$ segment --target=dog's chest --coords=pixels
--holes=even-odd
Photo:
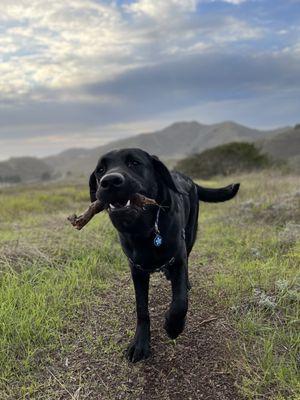
[[[148,238],[141,238],[137,237],[133,239],[129,240],[125,240],[121,236],[121,244],[124,251],[127,256],[133,264],[140,265],[144,269],[150,269],[158,268],[164,264],[169,260],[176,255],[178,249],[176,237],[167,237],[160,233],[159,237],[160,237],[161,242],[159,246],[155,246],[155,241],[158,240],[157,233],[153,232]]]

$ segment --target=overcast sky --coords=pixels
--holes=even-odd
[[[113,139],[164,127],[173,121],[194,120],[205,123],[233,120],[250,126],[266,128],[300,123],[300,0],[119,0],[1,0],[0,31],[0,160],[10,156],[31,155],[44,156],[72,147],[92,147]]]

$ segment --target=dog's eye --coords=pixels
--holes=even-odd
[[[101,174],[105,172],[105,167],[102,165],[98,167],[96,172],[99,174]]]
[[[137,166],[140,164],[138,161],[134,160],[129,160],[127,163],[127,165],[129,168]]]

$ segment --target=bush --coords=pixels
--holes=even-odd
[[[206,179],[216,175],[227,175],[238,172],[249,171],[266,168],[272,164],[271,160],[257,148],[254,144],[242,142],[234,142],[222,145],[206,150],[199,154],[192,155],[180,161],[174,168],[194,178],[201,178]]]
[[[43,181],[49,181],[51,179],[51,175],[50,172],[46,171],[47,172],[43,172],[41,175],[41,178],[39,178]]]
[[[20,176],[18,175],[12,175],[8,176],[0,176],[0,182],[3,183],[20,183],[22,180]]]

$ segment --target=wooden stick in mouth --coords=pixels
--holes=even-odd
[[[102,203],[98,200],[97,200],[90,204],[90,205],[82,214],[78,216],[75,214],[71,215],[67,218],[72,225],[78,230],[80,230],[92,219],[94,215],[103,211],[105,207],[103,203]]]
[[[137,193],[133,195],[130,200],[135,205],[142,208],[143,206],[148,205],[158,205],[156,201],[153,199],[147,197],[141,194]]]
[[[105,205],[98,200],[97,200],[92,203],[89,206],[82,214],[78,216],[75,214],[70,215],[67,219],[77,230],[81,230],[94,216],[99,213],[105,209]],[[148,205],[158,205],[156,201],[143,195],[137,193],[132,196],[130,200],[132,204],[142,208],[143,206]]]

